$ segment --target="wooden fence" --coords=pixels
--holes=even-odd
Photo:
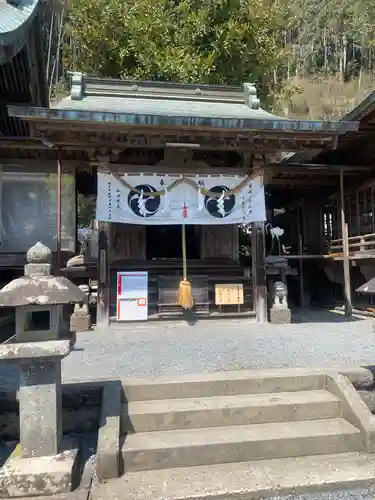
[[[357,236],[352,236],[348,238],[349,248],[349,255],[358,254],[374,254],[375,258],[375,233],[366,234]],[[343,238],[332,240],[329,246],[329,254],[343,254]]]

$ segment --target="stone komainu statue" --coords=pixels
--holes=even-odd
[[[273,283],[273,287],[272,302],[273,302],[272,307],[276,308],[280,308],[280,309],[289,307],[288,306],[288,300],[287,302],[288,294],[287,287],[284,283],[280,281],[277,281]]]

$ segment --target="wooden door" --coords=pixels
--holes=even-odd
[[[229,259],[238,260],[238,229],[237,225],[219,225],[217,226],[202,226],[202,236],[201,245],[202,243],[201,253],[202,259],[219,258],[227,258]]]
[[[112,223],[111,226],[111,260],[130,259],[134,259],[145,260],[146,238],[145,226],[128,224]]]

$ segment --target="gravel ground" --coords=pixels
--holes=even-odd
[[[287,367],[307,367],[372,365],[375,357],[375,342],[370,319],[356,318],[349,320],[340,314],[324,311],[307,311],[294,317],[296,322],[289,325],[260,325],[239,319],[203,320],[194,325],[189,325],[184,322],[169,322],[114,326],[107,329],[78,333],[76,348],[63,362],[63,381],[122,376],[142,377],[169,374],[192,373],[227,370]],[[15,367],[0,362],[0,390],[8,390],[17,386],[18,375]]]
[[[104,377],[129,376],[141,377],[168,374],[191,373],[226,370],[286,367],[309,367],[373,365],[375,343],[370,320],[361,318],[347,319],[339,314],[322,311],[306,311],[294,316],[295,322],[290,325],[259,325],[242,320],[233,319],[200,321],[195,325],[188,325],[183,322],[170,322],[120,326],[78,334],[75,350],[63,361],[63,381]],[[375,500],[375,489],[343,491],[274,497],[270,500]],[[18,374],[14,366],[0,363],[0,390],[17,387]],[[93,468],[93,456],[88,453],[87,468],[89,475]]]
[[[339,491],[333,492],[317,493],[313,493],[298,495],[293,495],[273,497],[265,500],[374,500],[375,496],[375,489],[367,489],[363,490]]]

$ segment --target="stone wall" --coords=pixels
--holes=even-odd
[[[97,431],[99,426],[102,392],[102,386],[92,387],[85,387],[85,384],[76,384],[76,387],[69,385],[63,386],[63,434],[90,432]],[[0,441],[11,441],[19,439],[19,414],[17,392],[12,392],[0,393]]]

